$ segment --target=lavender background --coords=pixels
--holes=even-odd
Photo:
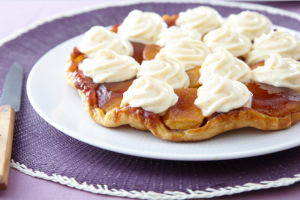
[[[131,190],[140,190],[162,192],[166,190],[186,192],[186,188],[197,190],[202,190],[208,187],[216,188],[228,186],[242,185],[248,182],[259,182],[263,180],[274,180],[284,177],[291,177],[299,172],[298,166],[300,165],[299,154],[299,147],[289,150],[265,156],[235,160],[211,162],[188,162],[166,161],[134,157],[111,152],[85,144],[65,135],[49,125],[34,111],[27,99],[24,82],[21,110],[17,115],[15,130],[14,144],[12,158],[32,169],[42,171],[50,175],[54,173],[74,178],[81,183],[86,181],[90,184],[105,184],[112,188]],[[153,11],[163,14],[173,14],[191,7],[197,6],[197,4],[178,6],[173,6],[169,4],[146,4],[135,6],[130,6],[114,9],[106,9],[92,12],[79,16],[64,18],[41,26],[6,44],[0,48],[0,56],[1,60],[0,67],[0,95],[1,95],[4,79],[9,67],[14,60],[18,61],[25,67],[25,81],[32,66],[44,53],[65,40],[84,32],[93,25],[108,25],[121,22],[130,10],[134,8]],[[299,22],[277,15],[269,15],[265,13],[273,23],[294,29],[299,30]],[[238,13],[242,10],[217,6],[216,8],[224,17],[231,13]],[[0,192],[0,196],[6,196],[6,192]],[[72,27],[65,30],[66,25]]]

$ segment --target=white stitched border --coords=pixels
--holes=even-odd
[[[153,200],[160,199],[181,199],[204,198],[209,198],[239,193],[249,191],[278,187],[290,185],[296,182],[300,181],[300,174],[296,174],[294,178],[281,178],[275,181],[263,181],[259,183],[247,183],[242,186],[237,185],[233,187],[228,187],[216,189],[208,188],[204,191],[198,190],[194,191],[190,189],[187,189],[187,193],[183,192],[173,191],[166,191],[163,193],[159,193],[150,191],[146,192],[133,190],[134,191],[128,191],[121,189],[120,190],[114,189],[110,189],[105,185],[97,185],[97,187],[89,185],[85,182],[81,184],[77,182],[74,178],[69,178],[64,176],[53,174],[50,176],[42,172],[38,171],[33,171],[32,169],[28,169],[24,164],[20,164],[11,160],[10,166],[16,169],[21,172],[31,176],[60,183],[60,184],[86,191],[98,194],[103,194],[122,197],[126,197],[144,199],[149,199]]]
[[[120,190],[114,189],[108,189],[107,185],[97,185],[97,188],[92,185],[89,185],[85,183],[80,184],[73,178],[67,178],[69,177],[53,174],[51,176],[39,171],[33,171],[32,169],[28,169],[24,164],[20,164],[11,160],[11,167],[16,169],[21,172],[31,176],[60,183],[60,184],[86,191],[99,194],[103,194],[115,196],[144,199],[181,199],[204,198],[208,198],[239,193],[249,191],[285,186],[293,184],[300,181],[300,174],[296,174],[294,178],[282,178],[275,181],[263,181],[259,183],[247,183],[242,186],[238,186],[215,189],[208,188],[204,191],[197,190],[195,191],[187,189],[188,193],[175,191],[166,191],[163,193],[139,191],[128,191],[121,189]],[[130,5],[138,3],[164,3],[168,2],[173,3],[181,3],[180,1],[164,0],[146,0],[142,1],[114,2],[105,5],[95,6],[70,12],[65,12],[62,14],[57,15],[41,20],[15,32],[4,39],[0,40],[0,47],[7,42],[8,42],[37,27],[49,22],[65,17],[73,16],[77,14],[88,12],[102,8],[114,6],[121,6]],[[204,3],[214,5],[219,5],[229,7],[236,7],[238,8],[265,11],[272,14],[277,14],[300,20],[300,15],[292,12],[267,6],[247,3],[233,2],[216,2],[204,0],[191,0],[187,1],[181,1],[185,3]]]

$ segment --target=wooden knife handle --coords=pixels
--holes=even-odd
[[[1,106],[0,109],[0,191],[2,190],[6,190],[8,181],[9,174],[10,164],[12,149],[13,137],[15,118],[15,113],[11,106]]]

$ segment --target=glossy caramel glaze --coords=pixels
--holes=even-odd
[[[251,66],[250,65],[251,70],[253,70],[260,66],[264,66],[265,62],[266,61],[261,61],[259,62],[258,62],[254,64]]]
[[[105,112],[107,112],[117,107],[119,107],[123,98],[123,93],[127,91],[130,86],[132,85],[133,79],[129,80],[128,80],[120,82],[109,83],[99,84],[99,86],[96,92],[97,93],[96,98],[97,96],[97,106],[100,108],[104,109]]]
[[[237,57],[237,58],[243,61],[244,62],[245,62],[245,58],[241,56]]]
[[[197,89],[195,88],[185,88],[183,89],[175,89],[174,91],[177,95],[179,98],[177,103],[173,106],[168,109],[166,113],[163,117],[163,121],[168,128],[172,129],[185,129],[196,128],[198,127],[203,123],[204,117],[202,114],[200,109],[194,105],[194,102],[197,97]]]
[[[119,24],[115,24],[115,26],[114,24],[110,30],[111,31],[115,33],[119,32],[118,31],[118,27],[121,25]]]
[[[173,15],[171,16],[167,15],[163,15],[162,17],[164,21],[167,25],[168,27],[175,26],[176,25],[176,21],[179,16],[177,15]]]
[[[159,53],[162,47],[154,44],[149,45],[145,46],[143,53],[143,59],[146,60],[153,60],[155,57],[157,53]]]
[[[96,107],[97,100],[96,97],[96,91],[98,87],[98,84],[94,83],[92,79],[84,75],[82,71],[78,69],[77,68],[73,74],[72,74],[76,81],[75,81],[74,85],[77,89],[82,91],[86,96],[86,99],[90,107]]]
[[[70,60],[75,60],[78,56],[82,54],[78,49],[77,47],[74,47],[72,52],[70,54]]]
[[[74,60],[70,60],[68,63],[68,72],[72,72],[71,73],[75,72],[76,69],[77,71],[78,67],[78,63]]]
[[[133,46],[134,52],[132,57],[140,64],[142,63],[143,59],[143,53],[146,45],[139,43],[135,42],[131,42],[132,46]]]
[[[80,90],[86,95],[86,99],[89,105],[89,106],[97,108],[97,107],[102,109],[106,112],[107,112],[115,108],[120,106],[123,97],[123,93],[128,90],[128,89],[131,85],[133,81],[133,79],[125,81],[119,82],[108,83],[98,84],[94,83],[92,79],[84,75],[82,71],[78,69],[74,72],[73,76],[76,78],[75,87],[79,90]]]
[[[190,81],[190,83],[189,87],[192,88],[198,88],[202,85],[200,84],[199,83],[200,73],[199,71],[201,67],[198,67],[191,69],[187,71],[186,72],[189,77]]]
[[[282,117],[287,115],[291,113],[300,111],[300,97],[297,93],[290,89],[281,87],[276,87],[274,86],[256,82],[251,82],[245,84],[252,93],[253,94],[252,103],[252,109],[254,109],[261,113],[263,113],[273,117]]]
[[[68,67],[67,72],[74,72],[77,68],[78,70],[78,63],[79,63],[85,58],[84,54],[79,51],[77,47],[74,47],[72,52],[70,53],[70,57],[68,63]]]

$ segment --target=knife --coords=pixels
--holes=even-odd
[[[22,86],[23,78],[23,69],[21,65],[17,63],[13,63],[8,73],[4,84],[3,91],[0,101],[0,190],[6,190],[8,181],[10,165],[11,155],[12,150],[13,136],[15,117],[15,112],[20,111],[20,106]]]

